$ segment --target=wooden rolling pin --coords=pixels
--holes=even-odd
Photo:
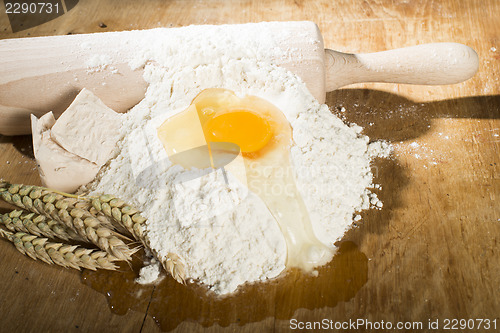
[[[120,32],[0,40],[0,134],[7,135],[30,134],[30,113],[39,117],[51,110],[57,116],[64,111],[82,88],[89,89],[111,108],[119,112],[125,112],[143,98],[146,88],[142,68],[132,70],[128,64],[128,55],[136,51],[138,41],[145,39],[150,33],[158,33],[158,29],[140,31]],[[363,82],[380,82],[434,85],[451,84],[461,82],[473,76],[478,67],[478,57],[474,50],[462,44],[452,43],[427,44],[382,52],[361,54],[350,54],[324,49],[322,36],[317,26],[311,22],[273,22],[269,23],[238,25],[242,32],[262,29],[278,43],[279,47],[285,50],[293,50],[286,59],[273,59],[274,63],[290,70],[302,78],[311,92],[320,102],[324,102],[326,93],[346,85]],[[103,63],[108,64],[96,70],[92,69]]]

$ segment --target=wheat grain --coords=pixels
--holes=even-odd
[[[169,253],[165,259],[161,261],[164,268],[176,281],[182,284],[185,284],[185,268],[184,264],[179,256],[173,253]]]

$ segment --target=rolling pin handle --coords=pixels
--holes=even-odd
[[[442,85],[458,83],[471,78],[477,71],[479,62],[477,53],[471,48],[465,45],[456,43],[433,43],[373,53],[357,54],[349,54],[325,49],[325,68],[326,90],[328,92],[349,84],[364,82],[379,82],[426,85]]]

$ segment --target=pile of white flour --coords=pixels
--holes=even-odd
[[[145,98],[124,116],[123,136],[116,156],[101,171],[97,178],[89,187],[93,193],[110,193],[136,205],[147,219],[146,231],[152,248],[162,257],[172,252],[182,257],[187,267],[187,275],[220,294],[232,292],[241,284],[275,277],[285,269],[286,247],[280,228],[258,196],[251,193],[229,173],[229,186],[220,171],[208,172],[197,170],[186,170],[170,163],[155,130],[167,118],[186,109],[196,95],[206,88],[223,88],[233,90],[239,95],[255,95],[266,99],[283,111],[293,128],[294,144],[290,153],[298,187],[309,211],[314,230],[319,239],[330,246],[350,227],[356,212],[374,205],[380,208],[382,204],[370,190],[373,186],[370,162],[376,156],[388,156],[390,148],[386,145],[378,142],[370,144],[368,137],[362,135],[360,126],[346,124],[331,113],[326,105],[320,105],[310,94],[302,81],[289,71],[270,64],[270,59],[290,51],[277,48],[272,36],[263,37],[262,24],[242,26],[197,26],[175,29],[158,29],[157,37],[143,42],[129,64],[133,67],[145,66],[145,79],[149,84]]]

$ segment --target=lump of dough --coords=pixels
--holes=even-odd
[[[91,92],[84,88],[77,96],[70,106],[57,120],[51,131],[51,136],[54,141],[67,151],[86,159],[101,166],[107,162],[112,156],[115,147],[120,135],[121,119],[120,115],[108,107],[96,96]]]
[[[93,180],[103,165],[112,157],[113,151],[119,138],[119,129],[121,125],[121,117],[88,90],[83,89],[64,113],[56,121],[51,111],[39,118],[31,114],[31,119],[34,153],[42,183],[47,187],[70,193]]]
[[[33,115],[31,115],[34,154],[37,162],[40,177],[44,186],[66,192],[70,193],[75,191],[82,185],[86,184],[94,179],[100,168],[97,164],[93,163],[66,151],[52,140],[50,134],[50,128],[56,122],[51,111],[38,119]]]

